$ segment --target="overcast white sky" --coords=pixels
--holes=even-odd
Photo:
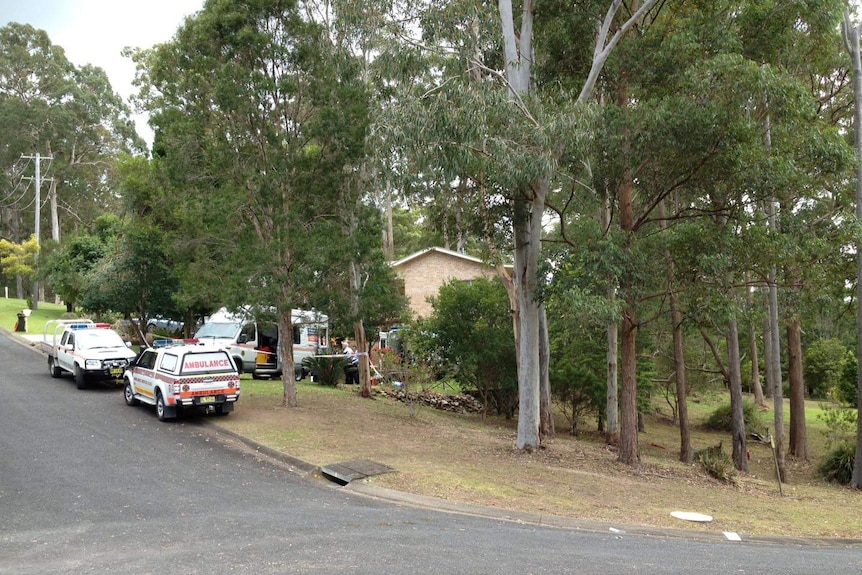
[[[53,44],[63,47],[69,60],[77,66],[92,64],[105,70],[115,91],[127,100],[133,90],[134,66],[131,60],[121,57],[121,51],[126,46],[148,48],[155,44],[169,40],[186,17],[202,9],[205,0],[0,0],[0,28],[11,22],[27,24],[47,32]],[[143,117],[135,117],[139,132],[150,144],[153,137]]]

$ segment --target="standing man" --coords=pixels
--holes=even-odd
[[[352,384],[359,385],[358,357],[354,350],[350,347],[347,339],[342,339],[342,348],[344,356],[349,356],[351,361],[349,365],[345,366],[344,370],[345,372],[345,383],[349,385]]]

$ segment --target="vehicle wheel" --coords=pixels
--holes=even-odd
[[[165,414],[166,408],[164,400],[160,391],[156,391],[156,410],[157,416],[160,421],[165,421],[168,419]]]
[[[156,328],[156,325],[154,324],[148,324],[146,329],[147,333],[151,333],[155,332]]]
[[[124,386],[124,398],[126,405],[131,406],[137,405],[140,402],[135,398],[131,383],[127,378]]]
[[[84,372],[80,367],[76,365],[74,374],[75,378],[76,385],[79,390],[87,389],[87,383]]]
[[[49,370],[51,377],[56,378],[61,377],[62,369],[58,366],[57,366],[53,357],[49,357],[48,362]]]
[[[305,369],[301,369],[297,372],[295,372],[295,379],[296,381],[300,381],[304,379],[305,375]]]

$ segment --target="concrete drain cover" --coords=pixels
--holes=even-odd
[[[321,473],[331,479],[344,485],[355,479],[361,479],[367,477],[397,471],[393,468],[373,461],[362,459],[331,464],[320,467]]]

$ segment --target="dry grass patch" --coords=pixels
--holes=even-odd
[[[678,429],[659,418],[648,421],[647,432],[640,435],[642,465],[634,468],[617,463],[615,450],[605,445],[597,433],[584,433],[579,439],[560,435],[541,449],[529,454],[515,449],[516,421],[448,413],[421,407],[414,411],[389,398],[361,399],[355,389],[326,388],[310,383],[299,384],[299,408],[281,408],[281,382],[243,380],[243,397],[231,417],[218,419],[218,424],[318,466],[358,458],[369,459],[396,468],[397,472],[366,479],[373,484],[412,493],[510,510],[545,513],[610,523],[806,537],[862,539],[858,510],[862,494],[844,488],[823,484],[815,475],[816,462],[788,462],[791,483],[784,486],[785,496],[781,497],[774,479],[774,466],[769,446],[751,444],[751,474],[738,476],[737,485],[727,485],[709,477],[699,465],[686,465],[677,461]],[[669,516],[673,510],[697,511],[714,516],[713,523],[700,525],[684,523]],[[695,449],[717,444],[722,436],[697,429],[692,436]],[[727,450],[730,438],[723,438]]]

